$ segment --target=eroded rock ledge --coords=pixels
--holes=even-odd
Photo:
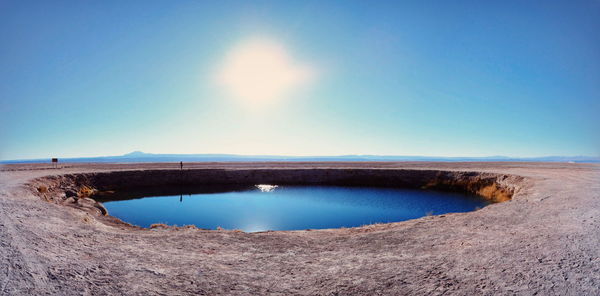
[[[432,189],[473,193],[481,196],[493,202],[503,202],[511,199],[521,188],[524,178],[519,176],[493,173],[430,170],[390,169],[237,169],[233,170],[223,169],[195,169],[191,170],[145,170],[68,174],[38,178],[29,183],[34,192],[46,201],[59,203],[82,209],[100,216],[107,215],[107,211],[102,205],[91,198],[99,194],[152,187],[164,187],[210,185],[247,185],[260,184],[369,186]]]

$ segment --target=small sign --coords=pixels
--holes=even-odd
[[[51,161],[53,163],[57,163],[58,162],[58,158],[52,158]]]

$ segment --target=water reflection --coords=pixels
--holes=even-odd
[[[126,199],[122,192],[116,199],[103,200],[104,204],[110,214],[130,223],[145,227],[157,222],[172,225],[188,225],[193,224],[201,228],[214,229],[221,227],[227,229],[241,229],[245,231],[290,230],[351,227],[375,223],[394,222],[417,218],[430,214],[436,215],[445,213],[471,211],[488,203],[475,196],[454,193],[388,188],[317,186],[282,186],[266,184],[260,184],[251,186],[237,186],[225,188],[203,188],[201,192],[187,191],[161,195],[155,192],[145,197],[139,192],[132,195],[133,199]],[[161,192],[170,192],[175,189],[161,189]],[[184,203],[182,197],[188,195]],[[174,202],[178,197],[180,202]]]
[[[258,184],[260,185],[256,185],[254,186],[260,190],[260,191],[265,192],[271,192],[275,190],[278,186],[279,185]]]

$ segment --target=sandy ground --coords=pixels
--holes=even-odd
[[[403,222],[346,229],[281,232],[250,233],[188,229],[162,229],[142,230],[105,224],[81,210],[43,201],[24,185],[33,178],[57,174],[120,170],[177,169],[179,164],[69,164],[54,170],[47,164],[7,165],[0,167],[0,295],[214,295],[218,294],[249,295],[265,294],[344,295],[600,295],[600,165],[544,163],[232,163],[185,164],[187,168],[350,168],[391,168],[481,171],[519,175],[527,178],[527,184],[510,201],[491,205],[475,212],[434,216]]]

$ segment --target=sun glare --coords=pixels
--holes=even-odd
[[[308,66],[300,64],[293,60],[284,46],[272,40],[260,39],[253,39],[241,43],[236,46],[225,56],[225,60],[217,74],[217,82],[231,96],[253,102],[281,99],[297,88],[308,83],[313,78],[313,70]]]

